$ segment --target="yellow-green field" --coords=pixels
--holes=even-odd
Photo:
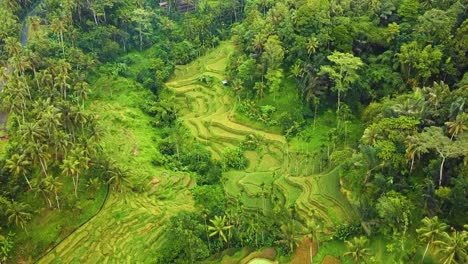
[[[190,189],[195,183],[190,174],[167,171],[153,165],[152,161],[159,156],[155,139],[155,130],[150,124],[151,118],[141,110],[141,106],[151,93],[135,82],[123,78],[106,76],[96,81],[92,103],[88,106],[97,114],[100,125],[104,129],[103,148],[117,163],[128,168],[130,175],[130,186],[139,190],[120,193],[112,191],[102,211],[68,237],[41,259],[38,263],[154,263],[156,248],[165,242],[162,231],[169,218],[180,210],[192,210],[193,206]],[[241,199],[247,209],[257,210],[266,204],[271,205],[262,194],[271,189],[287,207],[294,206],[300,219],[305,224],[311,217],[331,231],[336,224],[353,220],[357,216],[340,191],[338,169],[320,173],[312,166],[314,149],[297,151],[302,142],[294,142],[294,147],[281,135],[258,129],[236,120],[233,113],[236,102],[229,87],[222,86],[227,57],[235,48],[231,42],[225,42],[208,54],[185,66],[178,66],[173,77],[166,85],[175,92],[177,103],[180,109],[179,115],[192,135],[210,151],[219,160],[225,148],[237,146],[249,135],[255,135],[263,139],[257,150],[244,152],[250,163],[244,171],[229,171],[225,173],[225,191],[231,202]],[[209,84],[199,81],[199,76],[211,76],[215,80]],[[150,183],[155,177],[161,181],[156,187]]]
[[[225,79],[224,72],[228,56],[235,48],[231,42],[224,42],[217,48],[205,56],[188,65],[177,67],[174,77],[166,85],[175,91],[182,118],[192,134],[213,153],[214,157],[220,158],[224,148],[237,146],[249,135],[258,135],[263,139],[260,147],[255,151],[245,151],[245,155],[249,160],[249,167],[244,171],[230,171],[225,174],[225,189],[228,196],[233,203],[239,196],[246,208],[255,209],[263,205],[265,198],[260,194],[272,189],[289,206],[294,205],[300,218],[305,223],[307,219],[314,218],[330,230],[337,224],[353,220],[356,216],[355,212],[340,192],[338,169],[332,170],[326,173],[316,173],[316,169],[312,167],[314,148],[307,151],[301,147],[301,143],[308,144],[308,142],[299,142],[295,141],[293,146],[281,135],[258,129],[236,120],[233,113],[235,108],[236,101],[229,86],[224,86],[221,81]],[[214,80],[208,83],[199,81],[201,76],[211,76]]]

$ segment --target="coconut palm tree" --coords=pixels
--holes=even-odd
[[[57,205],[57,207],[60,211],[60,206],[58,194],[62,185],[62,183],[60,182],[58,177],[49,176],[44,179],[44,183],[46,190],[50,193],[54,194]]]
[[[81,81],[77,83],[73,88],[75,92],[81,100],[82,107],[84,110],[84,103],[85,101],[88,97],[88,95],[90,92],[89,84],[88,83],[84,81]]]
[[[28,205],[24,203],[20,202],[12,201],[12,202],[8,204],[6,212],[7,218],[8,216],[8,221],[10,224],[13,223],[17,226],[22,228],[27,231],[26,228],[26,223],[30,220],[31,216],[31,214],[27,211],[28,207]]]
[[[123,190],[123,186],[125,183],[129,183],[128,177],[129,175],[129,169],[127,168],[121,168],[111,167],[105,172],[109,177],[108,184],[112,184],[115,191],[116,190],[122,192]]]
[[[260,98],[263,98],[265,94],[266,86],[264,83],[260,82],[256,82],[254,86],[254,90],[256,91],[256,95]]]
[[[411,162],[410,172],[411,171],[412,171],[414,165],[414,161],[416,157],[420,158],[422,153],[423,154],[428,152],[428,150],[425,145],[421,144],[420,143],[417,137],[413,136],[408,136],[406,142],[407,147],[406,150],[406,156]]]
[[[79,162],[73,157],[70,156],[63,160],[63,162],[60,167],[62,171],[62,173],[66,175],[68,177],[72,177],[75,191],[75,196],[77,196],[77,184],[76,180],[74,176],[77,174],[78,174],[79,170],[78,165],[79,167]]]
[[[444,231],[441,236],[441,240],[436,241],[434,242],[438,248],[438,254],[440,255],[442,264],[458,264],[467,263],[468,257],[468,232],[464,231],[460,232],[455,230],[450,234]]]
[[[433,244],[436,239],[442,235],[448,227],[445,223],[439,221],[439,220],[438,216],[436,216],[432,218],[425,217],[422,221],[422,227],[416,230],[420,239],[423,241],[427,242],[427,245],[424,253],[421,262],[423,262],[428,250]]]
[[[467,124],[468,120],[468,116],[466,113],[462,113],[458,115],[457,116],[455,121],[450,121],[445,123],[448,129],[448,133],[451,135],[451,139],[453,139],[453,137],[463,133],[463,132],[468,130]]]
[[[211,237],[216,236],[218,236],[221,243],[223,241],[227,243],[228,239],[225,233],[225,232],[230,230],[232,227],[232,225],[227,224],[226,220],[226,216],[215,216],[214,219],[210,219],[209,221],[210,221],[212,225],[208,226],[208,230],[212,232],[208,235]]]
[[[23,176],[25,179],[31,191],[32,187],[30,182],[26,174],[28,166],[32,164],[31,163],[24,154],[13,154],[11,158],[6,161],[6,168],[8,168],[14,175],[15,176]]]
[[[64,42],[63,33],[67,31],[66,28],[66,26],[64,20],[61,18],[55,17],[52,19],[51,28],[52,32],[53,32],[58,35],[62,49],[63,55],[65,54],[65,47]]]
[[[282,239],[278,241],[277,242],[277,243],[286,245],[288,248],[290,253],[292,253],[298,244],[300,240],[302,237],[298,234],[299,232],[300,226],[297,221],[292,220],[284,219],[284,223],[280,226],[281,235]]]
[[[313,242],[316,242],[317,244],[317,251],[319,247],[319,239],[318,234],[320,231],[321,227],[315,220],[309,219],[307,222],[308,237],[309,237],[311,242],[309,246],[309,251],[310,263],[313,263],[313,254],[312,250],[313,246]]]
[[[345,241],[346,245],[348,251],[344,253],[344,256],[347,256],[357,263],[365,263],[367,258],[371,255],[368,248],[367,247],[368,243],[368,239],[364,236],[359,236],[361,237],[354,237],[352,241]]]
[[[311,37],[308,41],[306,45],[307,45],[307,52],[309,56],[309,57],[316,52],[317,47],[318,49],[319,44],[318,39],[315,37]]]

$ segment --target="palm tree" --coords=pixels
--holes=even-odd
[[[254,86],[254,90],[255,90],[257,95],[259,98],[263,98],[265,94],[266,87],[264,83],[260,82],[256,82]]]
[[[441,255],[441,260],[443,264],[458,264],[467,263],[468,257],[468,232],[464,231],[459,232],[459,231],[454,230],[451,235],[444,231],[441,235],[442,239],[434,242],[437,246],[439,255]]]
[[[258,54],[262,53],[264,46],[265,42],[265,38],[264,35],[260,34],[258,34],[254,37],[252,45],[255,51]]]
[[[423,241],[427,242],[427,245],[424,253],[421,262],[423,262],[428,250],[433,244],[436,239],[442,235],[442,233],[449,227],[444,223],[439,221],[439,220],[438,216],[436,216],[432,218],[425,217],[422,221],[423,226],[415,231],[419,234],[419,239],[423,240]]]
[[[298,232],[300,227],[297,221],[292,220],[288,219],[284,219],[285,223],[281,225],[280,229],[281,233],[282,239],[277,242],[278,243],[286,245],[289,249],[290,253],[292,253],[302,237],[298,235]]]
[[[65,49],[64,42],[63,33],[66,32],[66,26],[62,18],[58,18],[56,17],[52,19],[51,30],[58,35],[62,48],[63,56],[65,53]]]
[[[21,44],[16,38],[12,37],[8,37],[5,41],[5,49],[10,57],[13,57],[17,55],[21,52],[22,48]]]
[[[32,191],[32,187],[30,182],[27,176],[26,177],[27,167],[32,164],[31,163],[26,157],[24,154],[13,154],[11,158],[6,161],[6,166],[14,175],[15,176],[24,176],[25,179],[30,189]]]
[[[416,157],[420,158],[421,154],[427,153],[428,149],[424,145],[420,143],[417,137],[412,136],[408,136],[406,142],[407,147],[406,150],[406,156],[411,162],[410,173],[412,170],[414,165],[414,161],[415,157]]]
[[[379,131],[376,126],[372,126],[372,125],[370,126],[364,130],[363,135],[361,139],[361,141],[365,144],[370,146],[374,146],[377,140],[379,135]]]
[[[29,142],[36,143],[41,142],[44,138],[44,132],[42,128],[39,123],[40,122],[30,122],[28,123],[22,124],[19,129],[23,141],[25,142]]]
[[[122,188],[124,183],[129,183],[128,177],[129,175],[129,169],[125,168],[121,169],[122,168],[114,168],[107,169],[106,174],[110,176],[109,177],[108,183],[113,185],[114,189],[121,192],[124,189]]]
[[[9,203],[6,211],[6,215],[8,216],[8,222],[10,223],[14,223],[15,225],[20,227],[27,231],[25,227],[26,223],[30,220],[31,216],[31,214],[27,211],[28,207],[28,205],[24,203],[20,202],[12,201],[13,202]]]
[[[354,237],[352,241],[345,241],[346,245],[348,251],[344,253],[344,256],[348,256],[353,259],[356,263],[365,263],[367,258],[371,255],[368,248],[367,249],[368,240],[365,236],[362,236],[358,237]]]
[[[307,227],[309,235],[310,241],[311,242],[309,247],[310,263],[312,264],[313,262],[313,254],[312,249],[314,240],[317,244],[317,251],[319,247],[319,241],[318,234],[321,228],[319,224],[317,224],[317,222],[313,220],[308,220],[307,223]]]
[[[75,159],[72,157],[66,157],[68,158],[64,159],[62,164],[60,167],[62,171],[62,173],[66,175],[68,177],[72,177],[73,182],[75,191],[75,196],[77,196],[77,184],[76,180],[74,176],[79,172],[78,168],[79,162]]]
[[[458,115],[457,114],[456,120],[447,122],[444,124],[448,127],[448,131],[451,136],[451,139],[453,139],[453,137],[463,133],[463,132],[468,130],[468,128],[466,125],[468,120],[468,116],[466,113],[462,113]]]
[[[243,89],[243,84],[241,80],[237,79],[236,79],[232,81],[232,85],[233,89],[235,92],[239,101],[240,101],[240,95]]]
[[[212,231],[209,235],[210,237],[215,236],[217,235],[221,243],[223,241],[225,242],[229,241],[228,240],[226,236],[225,231],[229,231],[232,227],[232,225],[227,224],[226,221],[226,216],[215,216],[214,219],[210,219],[210,221],[212,225],[208,227],[208,231]]]
[[[60,205],[58,196],[58,192],[59,192],[62,185],[62,183],[60,182],[58,177],[49,176],[45,178],[44,183],[45,187],[47,191],[54,194],[57,205],[57,207],[60,211]]]
[[[312,37],[308,40],[307,45],[307,52],[309,56],[309,57],[316,52],[317,47],[318,49],[319,44],[318,39],[316,37]]]
[[[40,121],[46,129],[49,140],[53,140],[55,138],[52,136],[56,134],[57,128],[61,126],[61,120],[62,114],[61,114],[59,109],[52,105],[48,105],[40,114]]]
[[[87,98],[88,98],[88,94],[90,93],[89,85],[88,83],[84,81],[80,81],[74,86],[74,90],[75,92],[79,97],[81,100],[83,110],[84,108],[84,103]]]

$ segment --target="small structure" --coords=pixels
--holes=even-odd
[[[230,83],[226,80],[223,80],[222,83],[225,87],[226,86]]]
[[[168,6],[168,2],[167,1],[163,1],[159,3],[159,7],[164,8],[166,8]]]

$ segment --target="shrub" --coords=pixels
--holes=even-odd
[[[242,147],[247,150],[255,150],[262,144],[263,138],[259,135],[254,134],[250,134],[246,136],[242,143]]]
[[[204,185],[202,186],[198,186],[193,189],[192,192],[196,205],[202,208],[206,208],[211,216],[224,214],[226,202],[226,200],[223,188],[221,185]]]
[[[358,235],[361,233],[362,229],[359,223],[345,223],[347,224],[342,224],[338,225],[336,229],[333,233],[333,238],[336,239],[343,241],[347,240],[349,237]]]
[[[226,169],[231,168],[241,170],[246,168],[248,164],[248,159],[244,156],[243,151],[240,147],[230,147],[232,148],[228,148],[223,152],[222,156],[223,164]]]

